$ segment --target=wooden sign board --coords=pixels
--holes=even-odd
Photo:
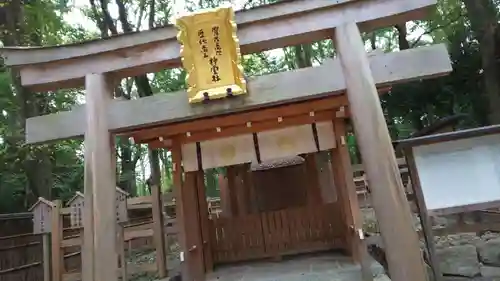
[[[28,210],[33,213],[33,234],[50,233],[51,231],[52,215],[52,211],[55,206],[53,203],[40,197],[36,203]]]
[[[117,222],[120,223],[128,221],[127,200],[128,193],[117,187],[116,188],[115,198],[116,202],[116,214]]]
[[[240,63],[241,59],[240,49],[236,33],[236,26],[233,9],[229,7],[201,11],[176,19],[176,25],[179,30],[177,38],[182,43],[181,54],[183,67],[187,71],[188,97],[189,103],[197,103],[206,100],[217,99],[239,95],[246,93],[246,83]]]
[[[67,206],[70,207],[70,222],[72,227],[83,227],[84,200],[84,194],[80,192],[76,192],[74,196],[67,202]],[[128,193],[117,187],[116,188],[115,198],[116,202],[116,212],[117,222],[120,223],[128,221],[127,200]]]
[[[84,194],[81,194],[83,193],[77,191],[73,197],[67,202],[67,206],[71,207],[70,208],[70,221],[71,227],[77,228],[78,227],[82,227],[83,225],[83,216],[84,198]]]
[[[410,140],[405,143],[410,146],[405,149],[405,154],[408,158],[413,185],[421,191],[423,202],[429,215],[441,215],[467,212],[491,208],[500,207],[500,133],[491,133],[500,128],[490,127],[485,128],[449,133],[414,139],[415,145]]]

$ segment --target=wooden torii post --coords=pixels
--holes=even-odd
[[[166,67],[176,67],[180,65],[179,45],[176,39],[177,30],[171,26],[72,45],[40,48],[1,48],[6,65],[18,69],[23,86],[36,91],[44,91],[84,86],[86,90],[86,104],[69,111],[27,119],[26,140],[31,144],[85,136],[85,195],[86,205],[84,260],[84,281],[99,280],[117,280],[116,244],[114,217],[114,189],[115,185],[113,151],[110,141],[112,134],[127,134],[147,126],[172,123],[313,99],[330,96],[338,107],[349,105],[369,181],[372,188],[373,203],[386,247],[392,279],[396,281],[418,281],[427,280],[417,238],[403,190],[390,140],[375,86],[380,86],[442,75],[451,71],[451,64],[444,46],[438,45],[366,57],[359,30],[366,31],[420,18],[436,4],[436,0],[294,0],[265,6],[236,13],[241,50],[245,54],[333,38],[340,58],[325,62],[322,66],[279,73],[250,79],[248,83],[249,95],[221,101],[205,106],[191,106],[184,91],[167,95],[159,95],[128,101],[112,100],[112,90],[115,82],[122,78],[161,70]],[[181,251],[188,251],[183,238],[185,230],[180,226]],[[181,181],[180,167],[176,167],[175,175],[177,182]],[[353,220],[353,229],[358,231],[361,223]],[[181,152],[177,149],[172,155],[178,160]]]

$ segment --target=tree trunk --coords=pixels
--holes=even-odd
[[[405,23],[394,26],[398,32],[398,39],[399,49],[401,50],[405,50],[410,48],[410,45],[406,37],[407,37],[407,30],[406,25]]]
[[[151,174],[152,183],[161,186],[161,171],[159,154],[158,150],[154,149],[148,149],[148,154],[150,162]],[[153,92],[149,80],[146,75],[135,76],[134,79],[138,90],[139,97],[152,96]],[[133,32],[133,29],[131,25],[128,20],[127,11],[123,1],[119,0],[115,0],[118,7],[119,17],[120,22],[125,33]],[[149,28],[153,28],[154,20],[154,15],[150,15]],[[154,5],[150,7],[150,12],[153,11],[154,13]]]
[[[29,154],[24,157],[23,164],[27,180],[26,185],[26,197],[32,193],[34,198],[41,196],[49,200],[53,199],[52,194],[53,179],[52,178],[52,164],[49,156],[50,152],[48,147],[45,146],[41,147],[33,147]],[[19,130],[10,139],[10,144],[16,146],[20,147],[25,139],[26,119],[46,113],[48,106],[47,99],[43,96],[32,93],[22,86],[19,72],[12,68],[11,73],[16,102],[19,109],[17,113]],[[5,7],[7,10],[6,15],[5,28],[6,34],[4,38],[5,46],[40,45],[41,41],[36,30],[26,36],[23,36],[29,31],[25,25],[23,9],[21,0],[11,0]],[[29,38],[31,42],[24,42]],[[27,204],[33,203],[28,200]]]
[[[119,187],[131,194],[131,196],[135,196],[137,191],[136,180],[136,161],[134,161],[132,146],[131,142],[126,138],[120,137],[117,143],[120,153],[119,155],[120,159],[120,176],[118,182]]]
[[[489,122],[492,124],[500,124],[500,96],[499,67],[496,58],[497,50],[500,46],[499,41],[498,19],[495,5],[492,0],[484,0],[480,1],[474,0],[463,0],[468,13],[468,17],[473,31],[480,45],[481,56],[483,71],[483,80],[485,88],[485,94],[488,100],[489,110]]]

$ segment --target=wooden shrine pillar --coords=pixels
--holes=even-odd
[[[182,154],[181,145],[175,141],[172,145],[171,153],[172,161],[172,169],[173,175],[172,179],[173,191],[175,200],[176,212],[177,238],[180,248],[181,274],[183,279],[188,280],[192,280],[191,273],[189,269],[188,263],[185,258],[186,246],[186,236],[184,216],[183,199],[184,195],[182,186],[183,182],[182,161]]]
[[[395,281],[419,281],[428,280],[420,250],[417,234],[413,225],[413,220],[408,203],[405,196],[389,133],[383,113],[360,32],[355,23],[348,23],[336,28],[334,37],[336,49],[342,66],[353,123],[367,176],[371,187],[372,203],[378,220],[387,254],[391,279]]]
[[[213,269],[213,259],[211,245],[211,236],[209,216],[207,200],[206,194],[205,175],[204,170],[200,170],[196,172],[196,193],[198,200],[199,220],[200,230],[201,228],[202,247],[205,272],[211,272]]]
[[[346,226],[345,233],[346,242],[347,246],[347,250],[352,256],[355,261],[360,262],[362,258],[359,247],[362,246],[356,242],[354,230],[362,229],[363,221],[360,213],[353,176],[351,162],[347,144],[346,141],[346,132],[344,119],[336,118],[333,122],[333,126],[335,134],[336,147],[332,151],[332,168],[334,175],[335,186],[338,197],[338,201],[344,217]]]
[[[82,234],[83,242],[81,254],[82,258],[82,281],[94,281],[94,259],[93,255],[94,247],[94,229],[93,206],[93,194],[91,164],[92,153],[88,146],[90,146],[88,133],[86,133],[84,143],[84,196],[83,225],[83,229]],[[58,281],[56,278],[54,281]]]
[[[197,172],[188,172],[184,174],[184,182],[183,180],[182,165],[181,167],[182,159],[181,147],[179,143],[174,142],[172,147],[173,175],[174,192],[176,200],[176,212],[177,216],[176,220],[178,228],[178,239],[181,250],[180,256],[182,279],[188,281],[204,281],[205,276],[205,272],[203,256],[203,243],[201,234],[199,206],[197,194]]]
[[[187,252],[185,254],[188,264],[192,273],[192,279],[187,281],[202,281],[205,276],[205,272],[203,254],[203,250],[202,231],[200,223],[200,216],[199,203],[197,193],[197,183],[198,171],[184,173],[184,181],[182,189],[183,194],[184,222],[184,228],[185,226]]]
[[[116,202],[115,198],[116,186],[116,173],[111,144],[107,116],[108,103],[112,100],[113,88],[108,78],[103,74],[88,74],[85,82],[86,90],[86,119],[87,125],[85,135],[85,199],[83,265],[82,269],[83,281],[105,280],[114,281],[118,280],[117,240],[116,235]]]
[[[345,119],[341,118],[337,118],[333,120],[333,126],[335,135],[336,147],[332,151],[332,167],[334,171],[334,177],[336,189],[339,195],[340,206],[343,212],[346,225],[345,237],[348,251],[356,262],[360,263],[362,273],[363,281],[373,281],[373,276],[371,269],[371,259],[367,251],[367,247],[364,240],[363,227],[363,220],[358,201],[349,151],[346,139],[346,132]]]

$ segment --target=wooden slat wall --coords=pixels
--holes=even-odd
[[[213,235],[211,237],[212,249],[214,257],[214,263],[220,263],[236,261],[265,257],[266,255],[264,244],[261,220],[261,216],[258,214],[247,215],[247,216],[228,218],[216,218],[211,220],[211,226]]]
[[[271,212],[266,213],[262,215],[262,220],[264,231],[266,250],[274,255],[278,255],[291,254],[338,248],[342,248],[343,244],[342,237],[342,230],[339,223],[341,222],[340,216],[335,215],[339,214],[334,204],[327,204],[300,208],[296,208]]]
[[[0,237],[0,281],[20,281],[43,280],[43,268],[42,263],[43,259],[42,250],[42,235],[26,234],[28,235],[20,235],[5,237]]]
[[[303,207],[230,218],[216,218],[211,220],[211,226],[214,234],[212,238],[212,250],[214,254],[214,262],[218,264],[253,259],[323,250],[344,248],[345,244],[342,233],[340,213],[334,203],[315,206]]]

